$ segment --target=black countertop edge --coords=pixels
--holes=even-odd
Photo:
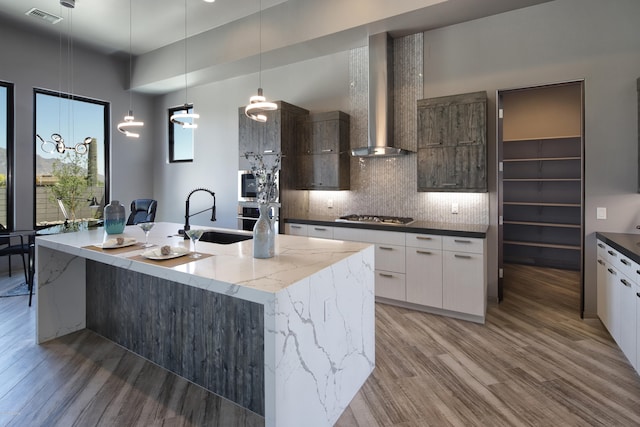
[[[622,233],[596,232],[596,238],[602,241],[633,261],[640,264],[640,234]]]
[[[485,239],[487,233],[488,225],[474,224],[435,223],[424,221],[417,221],[408,225],[388,225],[369,223],[351,223],[335,221],[335,218],[317,219],[319,218],[284,218],[283,223],[293,223],[313,225],[320,225],[336,227],[354,228],[415,233],[420,233],[458,237],[480,238]]]

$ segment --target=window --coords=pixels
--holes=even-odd
[[[13,149],[14,133],[13,84],[4,82],[0,82],[0,224],[10,229],[14,228],[13,219]]]
[[[109,108],[106,102],[46,90],[36,89],[34,93],[35,117],[35,199],[34,220],[36,228],[69,220],[87,220],[101,217],[104,205],[108,202],[109,168],[108,160],[109,146]],[[91,204],[94,196],[99,205]]]
[[[169,163],[180,162],[192,162],[194,154],[193,143],[193,128],[184,128],[169,121]],[[175,113],[183,112],[188,113],[193,113],[193,105],[183,105],[183,106],[171,108],[168,112],[168,117],[171,117]]]

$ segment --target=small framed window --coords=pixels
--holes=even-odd
[[[169,126],[169,163],[184,162],[192,162],[194,155],[193,132],[193,128],[184,128],[168,120]],[[173,114],[182,112],[185,113],[193,113],[193,105],[182,105],[182,106],[170,108],[168,111],[168,118],[170,118]]]

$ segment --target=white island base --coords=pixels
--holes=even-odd
[[[103,230],[92,230],[36,238],[37,339],[40,343],[87,327],[174,372],[265,417],[265,426],[332,426],[375,367],[374,284],[374,247],[366,244],[280,235],[276,237],[276,257],[264,260],[252,258],[252,241],[221,245],[198,242],[198,251],[212,256],[170,267],[139,260],[142,248],[116,253],[89,248],[102,242]],[[170,223],[157,223],[150,237],[151,243],[189,246],[182,238],[170,237],[181,225]],[[127,227],[125,234],[143,241],[143,232],[136,227]]]

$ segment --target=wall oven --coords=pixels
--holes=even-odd
[[[256,202],[246,201],[240,201],[238,205],[237,217],[238,223],[238,229],[248,231],[252,231],[255,224],[259,217],[259,210]],[[270,216],[274,223],[275,232],[278,233],[279,209],[277,205],[270,206]]]

